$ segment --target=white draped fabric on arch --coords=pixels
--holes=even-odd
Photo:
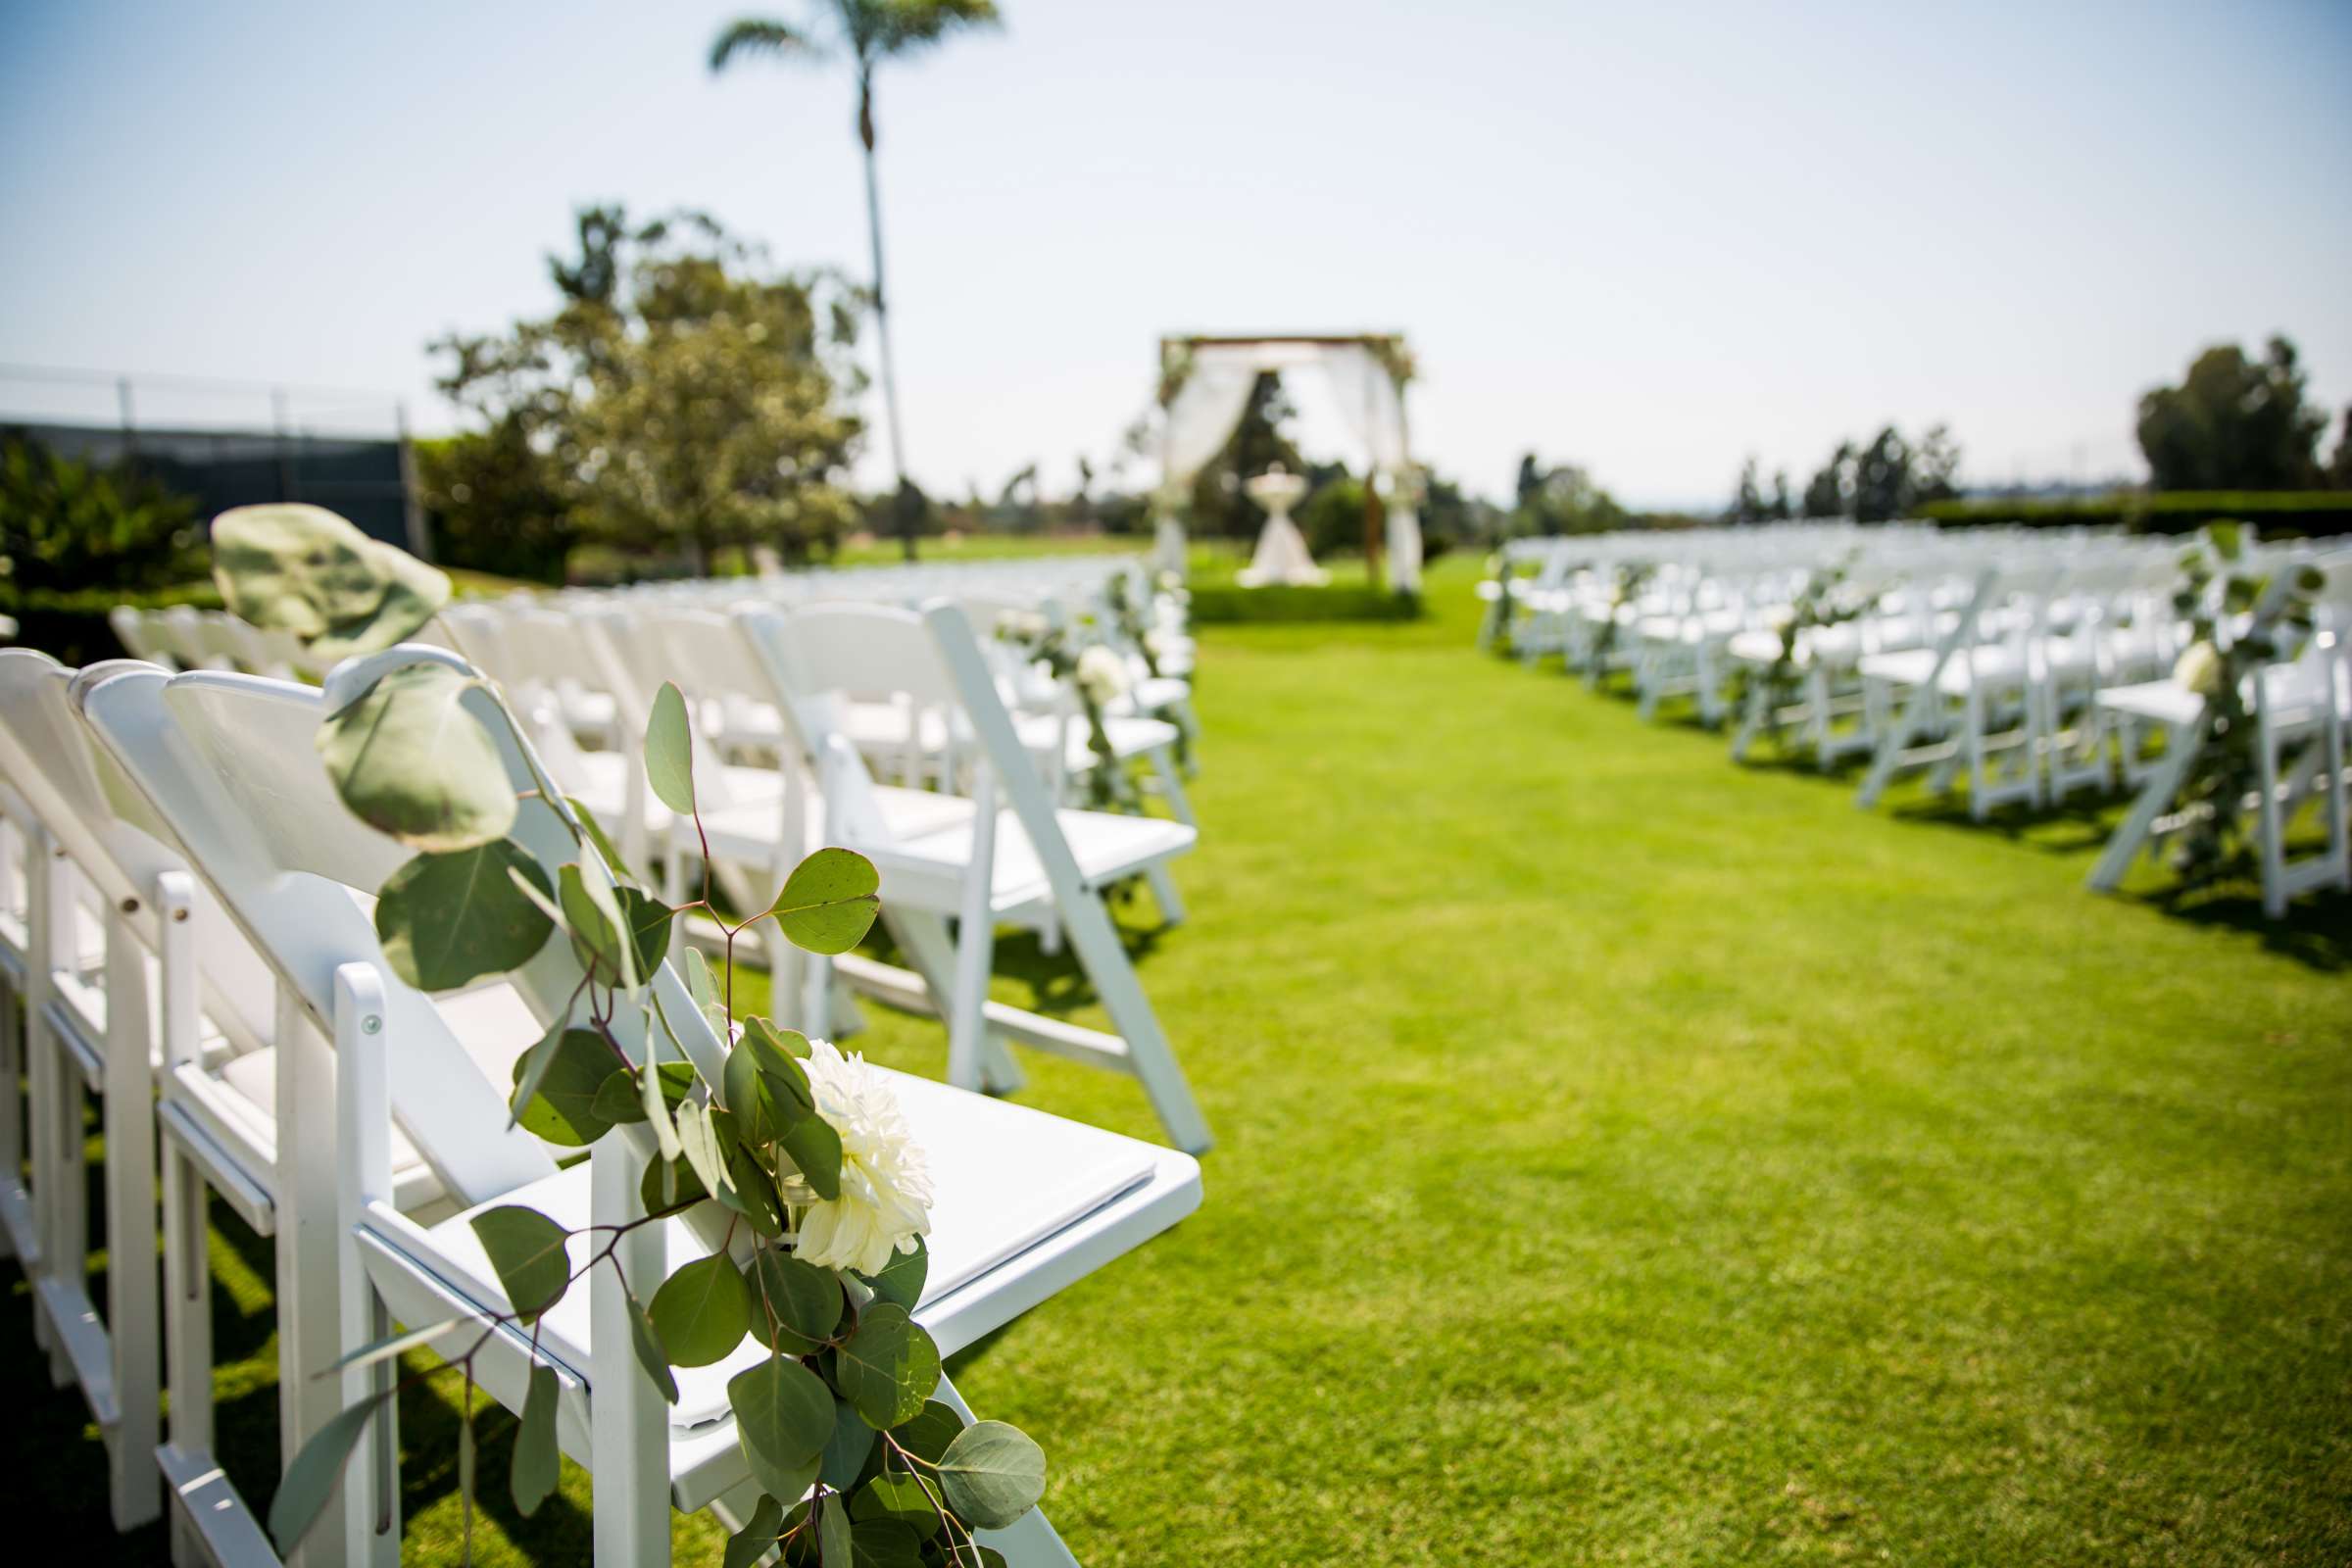
[[[1400,337],[1369,335],[1352,337],[1172,338],[1162,340],[1162,399],[1165,411],[1158,549],[1165,564],[1181,569],[1184,535],[1172,513],[1184,490],[1229,440],[1247,409],[1250,390],[1261,372],[1320,371],[1332,394],[1331,403],[1369,460],[1369,481],[1385,508],[1384,553],[1389,586],[1396,592],[1416,592],[1421,579],[1422,546],[1417,514],[1418,475],[1409,455],[1402,390],[1410,372]]]

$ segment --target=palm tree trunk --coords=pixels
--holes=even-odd
[[[916,560],[916,529],[918,517],[909,496],[887,305],[870,75],[859,77],[859,133],[863,150],[878,355],[887,427],[896,484],[894,503],[906,560]]]

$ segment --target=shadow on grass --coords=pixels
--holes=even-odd
[[[2232,930],[2259,937],[2266,952],[2285,956],[2324,974],[2352,971],[2352,894],[2331,890],[2292,903],[2283,916],[2274,921],[2264,914],[2258,887],[2232,883],[2219,888],[2192,889],[2176,887],[2128,897],[2194,925]]]
[[[2128,798],[2076,799],[2045,806],[2006,803],[1980,819],[1972,814],[1966,794],[1956,793],[1942,797],[1929,796],[1907,801],[1891,808],[1890,813],[1896,820],[1994,834],[2051,855],[2072,856],[2095,851],[2107,843],[2116,813]]]

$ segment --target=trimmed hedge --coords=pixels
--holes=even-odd
[[[2117,492],[2105,496],[2055,500],[1960,500],[1931,503],[1919,509],[1924,516],[1949,526],[2017,522],[2036,526],[2084,526],[2121,525],[2134,533],[2189,533],[2212,519],[2229,518],[2252,521],[2265,536],[2296,535],[2315,536],[2352,533],[2352,491],[2268,492]]]
[[[1256,588],[1221,585],[1197,587],[1191,590],[1190,617],[1195,624],[1218,624],[1333,621],[1400,621],[1418,618],[1423,612],[1419,598],[1362,585],[1314,587],[1271,586]]]
[[[154,609],[184,605],[216,610],[223,607],[218,589],[209,580],[143,592],[108,588],[23,591],[0,588],[0,612],[18,621],[16,645],[44,651],[69,665],[78,666],[106,659],[127,657],[106,618],[109,611],[122,603]]]

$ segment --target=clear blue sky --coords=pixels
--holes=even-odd
[[[1009,25],[885,75],[880,88],[883,178],[912,467],[934,492],[995,484],[1032,459],[1058,489],[1080,450],[1102,456],[1148,397],[1163,330],[1401,328],[1422,362],[1410,413],[1422,455],[1489,492],[1506,489],[1520,451],[1579,462],[1634,503],[1721,502],[1748,451],[1801,478],[1838,437],[1886,420],[1951,422],[1976,478],[2132,467],[2132,404],[2208,342],[2289,333],[2330,405],[2352,401],[2352,4],[1582,6],[1543,3],[1004,0]],[[421,427],[447,427],[422,344],[447,327],[486,328],[548,304],[542,255],[564,241],[575,203],[695,204],[768,244],[780,264],[865,266],[847,77],[772,68],[710,77],[705,50],[732,7],[684,4],[182,5],[10,0],[0,18],[0,361],[330,384],[408,398]]]

